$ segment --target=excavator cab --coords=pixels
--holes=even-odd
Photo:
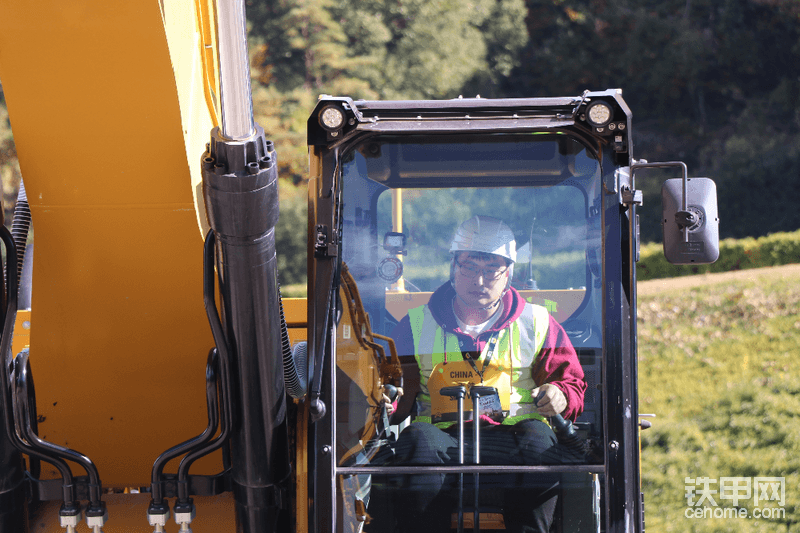
[[[308,331],[309,360],[315,377],[310,388],[309,476],[309,519],[318,532],[405,531],[433,511],[445,530],[543,530],[562,532],[636,531],[644,529],[640,487],[635,345],[635,263],[638,245],[636,206],[642,199],[631,178],[631,114],[619,91],[611,90],[571,98],[507,100],[461,99],[447,101],[375,102],[323,96],[309,119],[308,136],[311,154]],[[501,219],[513,232],[517,250],[510,285],[528,302],[546,310],[563,329],[577,355],[585,383],[583,404],[571,421],[548,419],[559,438],[559,453],[543,463],[524,461],[518,449],[492,450],[485,424],[468,421],[481,404],[478,398],[502,389],[482,380],[461,379],[470,371],[463,361],[440,365],[421,377],[413,342],[398,337],[399,323],[428,304],[434,292],[452,282],[451,242],[459,223],[477,215]],[[419,409],[400,421],[394,415],[398,390],[419,378],[430,383],[431,406],[444,405],[451,412],[449,426],[438,425],[456,440],[440,464],[411,464],[403,460],[403,437],[417,422],[434,421]],[[368,330],[385,355],[364,357],[353,341]],[[540,525],[526,523],[526,512],[548,498],[551,516]],[[353,304],[364,318],[359,326],[350,319]],[[512,416],[502,404],[499,418]],[[357,289],[359,299],[342,298]]]

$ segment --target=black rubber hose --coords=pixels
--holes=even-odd
[[[288,333],[288,329],[285,317],[280,288],[278,286],[278,296],[280,317],[281,333],[282,354],[284,373],[284,379],[287,392],[293,399],[302,399],[306,394],[308,390],[307,365],[307,350],[299,349],[293,351]]]
[[[28,447],[18,437],[15,430],[15,417],[12,408],[12,394],[9,377],[12,362],[5,359],[11,348],[11,340],[14,324],[16,320],[18,283],[16,246],[9,230],[4,226],[0,224],[0,238],[5,246],[6,256],[6,261],[4,273],[6,281],[6,306],[3,312],[3,328],[0,340],[0,391],[3,399],[1,403],[3,409],[4,427],[9,441],[22,453],[28,453]]]
[[[17,357],[13,363],[14,369],[14,379],[16,388],[23,392],[25,400],[15,401],[14,420],[21,433],[29,443],[15,439],[15,443],[20,451],[32,457],[36,457],[55,466],[60,472],[62,476],[62,494],[65,507],[75,508],[76,504],[73,475],[67,463],[53,454],[46,453],[31,444],[28,435],[30,425],[30,414],[28,409],[27,372],[20,372],[20,368],[24,364],[27,370],[27,356],[23,358]]]
[[[177,503],[185,504],[190,503],[188,481],[188,472],[193,462],[199,458],[212,452],[221,447],[227,442],[233,427],[233,412],[232,408],[230,359],[227,344],[215,299],[215,248],[216,238],[213,230],[209,230],[204,244],[204,301],[209,322],[219,356],[217,360],[218,364],[220,409],[220,433],[212,442],[202,447],[195,448],[183,458],[179,466],[178,475],[178,498]]]
[[[225,410],[220,407],[228,400],[224,397],[227,393],[220,385],[218,395],[217,388],[223,378],[217,378],[220,372],[218,351],[214,347],[214,368],[210,368],[206,376],[208,380],[208,390],[213,396],[214,404],[209,404],[208,409],[209,418],[212,414],[212,406],[214,411],[214,429],[207,439],[192,448],[181,461],[178,467],[178,501],[189,499],[188,487],[189,477],[189,467],[199,458],[215,450],[221,444],[220,440],[226,440],[230,432],[226,418]],[[212,441],[208,442],[217,430],[218,420],[222,422],[222,428],[219,435]],[[209,395],[209,400],[213,397]]]
[[[11,233],[13,237],[16,247],[18,281],[21,277],[28,235],[31,224],[31,213],[23,180],[20,180],[19,190],[13,216]]]
[[[213,230],[209,230],[205,240],[203,261],[204,267],[203,286],[205,307],[212,331],[212,335],[217,346],[209,352],[206,380],[209,424],[201,435],[170,448],[158,457],[153,466],[151,480],[151,508],[163,505],[162,476],[164,467],[170,460],[183,454],[187,454],[179,465],[178,476],[178,490],[183,493],[187,488],[188,468],[195,459],[211,451],[206,445],[216,431],[218,423],[217,412],[222,423],[221,435],[226,439],[230,432],[232,412],[230,405],[230,383],[228,351],[215,301],[214,256],[215,236]],[[214,450],[222,444],[218,436],[211,445]],[[216,375],[219,376],[220,394],[216,392],[217,382]],[[197,451],[205,451],[198,456]],[[214,367],[218,369],[215,374]]]
[[[225,410],[221,408],[221,430],[218,436],[211,442],[205,446],[194,450],[183,458],[180,463],[177,477],[178,483],[178,493],[177,502],[185,504],[190,502],[189,483],[189,470],[192,464],[198,459],[218,449],[228,440],[232,428]],[[231,401],[227,397],[229,394],[222,385],[222,379],[220,379],[220,398],[221,403]]]
[[[3,327],[2,336],[0,339],[0,354],[8,354],[11,347],[11,339],[16,318],[18,299],[18,262],[16,248],[12,235],[5,226],[0,225],[0,240],[2,240],[6,251],[6,263],[4,273],[6,281],[5,308],[3,311]],[[11,409],[10,405],[5,408],[8,419],[13,421],[13,417],[10,416]],[[7,370],[3,372],[3,376],[7,378]]]
[[[174,458],[198,448],[202,446],[210,440],[216,432],[218,427],[218,414],[219,405],[216,390],[217,377],[214,369],[217,364],[217,348],[212,348],[209,353],[206,368],[206,393],[208,417],[208,425],[201,434],[168,449],[157,458],[153,465],[151,481],[151,505],[163,505],[163,499],[162,482],[163,470],[167,463]]]
[[[17,449],[31,457],[35,457],[56,467],[62,475],[62,491],[63,505],[62,509],[80,509],[76,499],[73,475],[70,468],[66,462],[58,458],[40,452],[34,448],[16,440]],[[23,419],[25,418],[24,409],[21,401],[15,410],[15,419],[24,425]]]
[[[74,450],[53,444],[43,440],[33,431],[30,416],[30,412],[28,388],[28,374],[29,370],[27,350],[23,350],[15,359],[15,392],[17,399],[17,405],[22,409],[19,414],[18,427],[30,446],[44,454],[72,461],[80,465],[86,472],[89,478],[89,502],[92,507],[101,506],[101,497],[102,487],[97,469],[93,462],[86,456]]]
[[[36,405],[35,385],[30,367],[30,363],[28,363],[28,393],[27,400],[30,411],[29,416],[32,425],[32,429],[35,434],[39,435],[38,426],[38,415]],[[29,473],[32,478],[39,479],[41,472],[41,464],[38,458],[29,457]]]
[[[6,305],[3,310],[3,328],[0,340],[0,394],[2,394],[2,422],[8,440],[20,453],[43,460],[54,466],[61,472],[63,501],[62,511],[76,509],[76,503],[72,472],[66,462],[41,452],[20,439],[15,431],[16,421],[21,413],[15,413],[12,408],[13,402],[10,374],[13,362],[5,360],[5,354],[10,352],[13,328],[16,318],[18,290],[18,267],[16,248],[12,235],[5,226],[0,225],[0,239],[3,243],[6,251],[6,268],[4,272],[6,283],[5,301]],[[19,402],[18,407],[21,411],[23,402]]]
[[[15,414],[12,409],[12,395],[10,375],[12,361],[5,361],[5,355],[10,352],[14,324],[16,319],[18,296],[18,259],[15,242],[11,233],[5,226],[0,225],[0,238],[5,246],[6,254],[6,267],[4,271],[6,282],[5,302],[6,306],[3,310],[3,327],[0,339],[0,395],[2,393],[3,423],[8,439],[20,452],[44,461],[56,467],[62,475],[62,489],[63,503],[60,513],[66,515],[73,515],[80,511],[80,507],[77,503],[75,496],[75,489],[71,470],[66,462],[58,458],[41,452],[20,439],[15,430],[15,417],[21,421],[19,417],[23,415],[24,401],[18,403],[19,412]],[[29,399],[27,393],[23,399]],[[27,424],[22,423],[21,429]]]
[[[325,403],[321,399],[323,365],[325,356],[326,342],[328,336],[328,329],[332,313],[332,303],[334,300],[334,289],[332,286],[328,293],[325,307],[326,311],[323,323],[323,330],[325,334],[322,338],[317,352],[314,356],[314,374],[309,393],[310,399],[309,408],[312,422],[317,422],[325,416],[327,409]]]
[[[223,419],[227,420],[228,429],[232,428],[235,422],[232,404],[232,378],[231,371],[232,365],[229,347],[222,325],[215,298],[215,249],[216,237],[213,230],[209,230],[204,244],[204,304],[215,344],[219,352],[221,385],[224,392],[225,402],[221,405],[224,410]]]

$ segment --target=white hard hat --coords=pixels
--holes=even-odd
[[[516,242],[512,231],[505,223],[496,218],[480,215],[476,215],[462,223],[456,231],[450,247],[451,254],[460,251],[467,251],[482,252],[497,255],[505,258],[516,263]]]

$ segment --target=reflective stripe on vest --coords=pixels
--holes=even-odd
[[[532,368],[544,344],[549,329],[549,314],[544,307],[526,303],[521,316],[504,328],[499,337],[495,360],[504,362],[511,361],[512,385],[509,416],[503,423],[514,423],[524,418],[543,419],[536,411],[533,405],[532,391],[537,385],[532,378]],[[451,333],[445,333],[433,317],[428,306],[424,305],[408,311],[414,344],[416,360],[420,370],[420,393],[417,405],[418,418],[430,419],[430,393],[427,386],[428,379],[435,365],[446,361],[461,361],[463,357],[457,336]]]

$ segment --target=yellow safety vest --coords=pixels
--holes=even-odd
[[[509,415],[502,424],[513,424],[522,419],[545,419],[537,413],[533,404],[532,390],[537,386],[532,376],[532,368],[544,344],[549,328],[549,313],[544,307],[526,302],[522,314],[501,331],[497,341],[496,353],[489,366],[496,366],[504,372],[510,373],[511,380]],[[464,359],[456,334],[445,333],[432,315],[427,304],[408,311],[415,349],[415,357],[420,370],[420,394],[417,400],[417,421],[431,421],[431,399],[428,384],[431,373],[436,366],[447,361],[460,361]]]

